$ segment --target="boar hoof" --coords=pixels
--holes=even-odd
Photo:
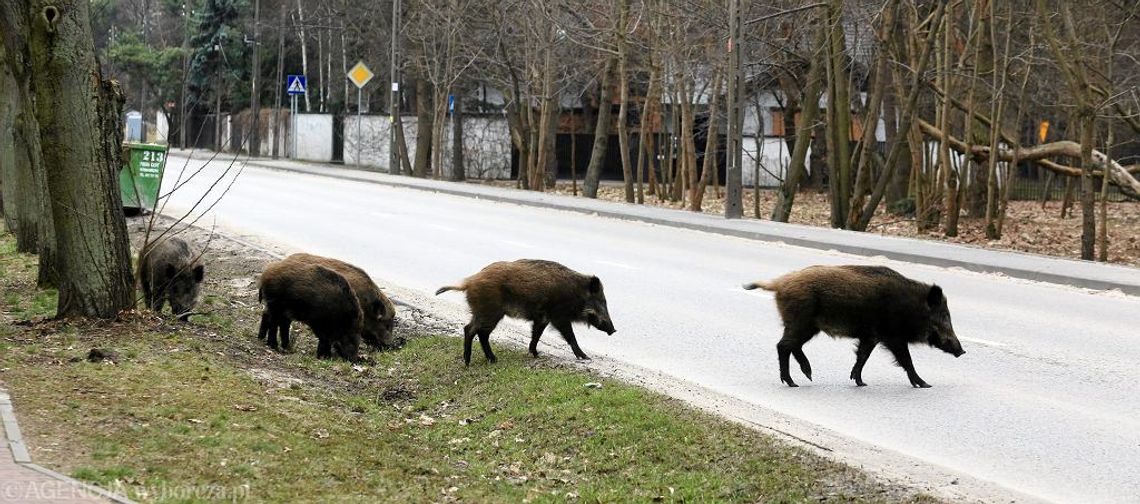
[[[781,378],[781,381],[785,383],[790,387],[798,387],[798,385],[789,377],[784,377],[786,378]]]
[[[914,388],[930,388],[933,387],[929,384],[923,381],[919,381],[912,384]]]
[[[582,354],[576,354],[576,358],[580,360],[591,360],[591,358],[585,354],[584,353]]]

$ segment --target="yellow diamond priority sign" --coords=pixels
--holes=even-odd
[[[362,88],[374,77],[374,73],[361,61],[356,64],[348,73],[347,76],[358,88]]]

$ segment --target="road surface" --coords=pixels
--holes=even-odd
[[[753,405],[813,424],[850,439],[1040,499],[1064,502],[1135,502],[1140,496],[1140,371],[1140,298],[1009,279],[1004,277],[772,244],[660,226],[246,166],[227,194],[202,220],[295,249],[335,256],[360,265],[376,278],[423,293],[454,283],[491,262],[527,257],[555,260],[603,279],[616,334],[577,328],[578,340],[586,353],[658,371]],[[847,377],[854,359],[852,343],[819,336],[804,348],[813,365],[814,383],[802,377],[793,362],[793,376],[802,387],[792,390],[779,383],[775,345],[782,327],[770,293],[740,289],[742,282],[772,278],[810,264],[886,264],[913,278],[940,284],[948,297],[956,330],[967,352],[960,360],[926,346],[911,348],[919,374],[935,387],[914,390],[883,348],[872,354],[863,375],[869,386],[857,389]],[[164,212],[170,216],[186,212],[228,165],[219,159],[173,194]],[[173,187],[184,167],[183,180],[204,163],[170,157],[163,192]],[[549,329],[542,343],[565,346]],[[460,308],[463,295],[447,294],[443,298]],[[476,350],[473,365],[483,359]]]

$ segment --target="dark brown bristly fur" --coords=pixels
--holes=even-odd
[[[910,343],[926,343],[958,357],[964,353],[953,329],[946,299],[940,287],[911,280],[889,268],[877,266],[812,266],[767,282],[760,281],[744,285],[745,289],[763,289],[775,292],[777,307],[785,326],[783,336],[777,345],[781,380],[791,387],[796,386],[789,373],[789,358],[794,356],[806,378],[811,379],[811,368],[802,346],[822,330],[834,337],[857,338],[856,361],[849,377],[860,386],[865,385],[861,376],[862,370],[875,345],[882,344],[892,353],[896,361],[906,372],[913,387],[930,387],[915,371],[908,347]]]
[[[362,341],[377,349],[394,348],[400,346],[392,334],[396,312],[393,304],[364,270],[354,265],[337,259],[304,253],[297,253],[287,257],[282,261],[314,264],[326,267],[341,274],[348,282],[356,294],[363,314]]]
[[[343,275],[327,267],[300,261],[280,261],[266,266],[259,281],[259,300],[264,302],[265,306],[258,332],[259,338],[265,338],[270,348],[277,348],[277,336],[280,331],[282,347],[292,348],[289,338],[289,329],[292,321],[303,322],[309,326],[318,339],[317,356],[323,358],[331,357],[334,349],[342,357],[349,360],[356,360],[361,338],[363,315],[356,293]]]
[[[486,358],[493,363],[496,359],[489,345],[489,335],[505,315],[532,321],[532,337],[529,350],[532,355],[538,356],[537,344],[547,325],[553,325],[568,343],[578,359],[589,359],[578,345],[572,327],[572,322],[582,321],[609,334],[615,332],[609,313],[601,281],[595,276],[583,275],[555,262],[542,260],[523,259],[511,262],[495,262],[464,280],[460,285],[443,287],[437,290],[436,295],[452,290],[465,291],[472,314],[471,322],[464,329],[464,362],[469,365],[473,338],[477,335]]]
[[[165,303],[169,301],[173,313],[184,321],[197,303],[201,285],[204,278],[204,267],[198,260],[198,255],[185,240],[175,237],[170,237],[153,244],[148,244],[143,247],[139,263],[139,276],[147,308],[160,313]]]

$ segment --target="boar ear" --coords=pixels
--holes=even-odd
[[[172,264],[168,264],[165,269],[165,274],[168,279],[176,277],[177,272],[177,268]]]
[[[198,283],[202,282],[204,278],[204,266],[200,264],[195,265],[192,271],[194,280],[197,284]]]
[[[602,290],[602,286],[600,280],[597,276],[591,276],[589,283],[589,292],[592,294],[597,294]]]
[[[941,288],[937,285],[933,285],[930,289],[927,296],[927,303],[929,307],[933,308],[938,306],[942,303],[943,299],[943,293]]]

